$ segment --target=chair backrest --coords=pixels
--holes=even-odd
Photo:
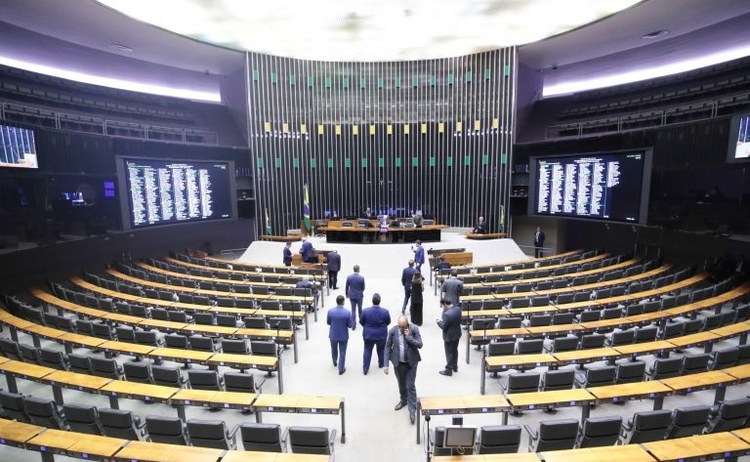
[[[21,353],[21,357],[23,361],[28,363],[35,364],[40,364],[39,352],[37,348],[31,345],[20,343],[19,346],[19,352]]]
[[[173,387],[181,387],[183,383],[179,369],[170,367],[155,365],[151,367],[153,383],[157,385],[161,385]]]
[[[529,320],[529,327],[544,326],[549,326],[552,320],[552,316],[549,314],[539,314],[535,315],[532,315]]]
[[[114,339],[114,337],[111,326],[107,324],[97,323],[92,323],[92,332],[93,336],[104,339],[110,340]]]
[[[151,311],[151,315],[152,319],[159,320],[163,320],[167,321],[171,319],[169,319],[169,314],[167,310],[163,308],[152,308]]]
[[[0,341],[0,350],[2,351],[3,355],[13,360],[22,361],[22,356],[18,344],[7,338],[2,338]]]
[[[582,336],[580,344],[581,349],[598,348],[603,347],[606,338],[604,334],[588,334]]]
[[[237,327],[237,318],[232,314],[217,314],[216,319],[217,325],[221,326],[230,327]]]
[[[707,433],[718,432],[725,432],[745,427],[750,415],[750,398],[745,397],[733,400],[726,400],[720,405],[716,415],[709,420],[707,429]]]
[[[614,307],[610,308],[607,308],[601,311],[601,319],[613,319],[620,318],[622,315],[622,309],[618,307]]]
[[[575,312],[563,312],[561,313],[557,313],[553,314],[552,321],[552,325],[570,324],[574,322],[575,316]]]
[[[99,414],[95,406],[84,405],[75,403],[67,403],[63,405],[63,412],[71,431],[99,435],[104,435],[103,431],[98,419]]]
[[[638,328],[635,333],[635,343],[654,341],[656,339],[658,332],[658,328],[654,326],[648,326],[650,327]]]
[[[630,330],[618,331],[613,332],[610,341],[611,346],[630,344],[633,343],[635,338],[635,329],[628,329]]]
[[[739,357],[739,349],[736,347],[731,347],[721,350],[715,351],[713,354],[713,360],[712,369],[721,369],[729,367],[736,365]]]
[[[627,431],[623,434],[622,439],[623,444],[638,443],[660,440],[664,439],[671,421],[672,411],[670,410],[660,409],[662,410],[656,410],[640,412],[635,413]]]
[[[668,339],[676,337],[683,336],[684,324],[680,322],[669,323],[669,321],[664,328],[661,337],[664,339]]]
[[[750,363],[750,344],[738,345],[738,356],[737,365],[741,365]]]
[[[572,336],[566,337],[558,337],[553,340],[552,349],[553,352],[572,351],[577,349],[579,342],[579,338]]]
[[[615,383],[617,370],[616,366],[603,366],[599,367],[586,368],[585,379],[585,387],[610,385]]]
[[[433,456],[448,456],[453,455],[453,451],[451,448],[447,448],[443,446],[445,434],[445,427],[441,426],[437,426],[434,430],[433,441]]]
[[[20,422],[29,423],[30,419],[26,413],[24,408],[23,395],[16,393],[9,392],[4,390],[0,390],[0,406],[5,415],[10,418]]]
[[[174,348],[189,349],[190,347],[188,337],[184,335],[174,334],[167,334],[165,337],[165,344],[167,347]]]
[[[242,354],[248,354],[248,349],[247,342],[243,339],[223,339],[221,344],[223,353]]]
[[[49,428],[61,430],[67,430],[68,427],[60,413],[55,402],[49,399],[44,399],[31,396],[23,397],[24,409],[30,420],[33,424]]]
[[[599,310],[584,310],[579,315],[579,322],[588,322],[597,321],[601,319],[601,314]]]
[[[188,381],[192,389],[211,390],[215,390],[220,391],[221,389],[218,373],[217,371],[209,370],[192,370],[188,372]]]
[[[488,344],[487,348],[487,352],[488,356],[513,355],[515,351],[515,341],[502,341],[500,342],[492,342]]]
[[[68,356],[69,366],[71,371],[79,373],[89,374],[91,373],[90,358],[91,357],[78,354],[69,354]]]
[[[542,381],[542,386],[541,390],[544,391],[558,390],[571,389],[573,386],[575,371],[571,369],[572,370],[549,370],[545,372]]]
[[[319,454],[325,454],[330,455],[332,451],[330,440],[330,433],[328,428],[320,427],[302,427],[292,426],[288,428],[288,439],[291,452],[296,453]]]
[[[61,370],[69,370],[68,362],[67,358],[63,352],[56,350],[49,349],[45,348],[41,348],[39,351],[40,364],[44,366]]]
[[[215,320],[214,314],[210,312],[197,312],[193,315],[193,319],[195,324],[204,325],[213,325]]]
[[[622,416],[611,416],[609,417],[586,418],[582,424],[576,447],[581,448],[614,445],[618,439],[622,422]]]
[[[92,374],[102,377],[116,379],[122,379],[122,369],[115,359],[111,358],[96,358],[98,357],[90,357],[91,370]]]
[[[703,320],[698,318],[683,322],[683,335],[686,335],[698,332],[702,329],[703,325]]]
[[[229,450],[235,448],[234,432],[229,436],[225,422],[221,420],[188,419],[186,423],[187,425],[187,431],[192,445],[197,446],[212,448]]]
[[[249,328],[266,329],[267,327],[266,321],[265,317],[261,316],[247,316],[243,318],[245,327]]]
[[[501,317],[498,324],[498,328],[502,329],[507,328],[520,328],[522,324],[523,319],[520,317]]]
[[[105,436],[138,441],[145,435],[139,430],[139,418],[134,416],[132,412],[128,410],[113,409],[107,408],[101,408],[99,411],[99,421]]]
[[[703,372],[707,371],[711,355],[707,353],[702,353],[700,354],[686,355],[682,358],[681,375]]]
[[[162,443],[187,445],[188,441],[184,423],[177,417],[166,417],[153,415],[146,417],[146,427],[151,441]]]
[[[136,343],[141,344],[147,345],[158,346],[159,344],[157,333],[158,332],[150,330],[146,331],[136,330],[135,333],[135,339]]]
[[[538,438],[533,447],[533,452],[538,452],[554,450],[572,449],[575,444],[578,431],[579,422],[575,419],[562,419],[564,420],[546,421],[541,422],[539,427]]]
[[[681,375],[681,369],[683,358],[665,358],[663,359],[656,359],[649,374],[653,380],[658,380],[673,377]]]
[[[685,407],[674,409],[672,416],[672,420],[670,424],[666,438],[676,438],[700,434],[706,425],[710,411],[710,406],[700,405],[695,406]]]
[[[223,376],[226,391],[233,392],[239,392],[256,393],[254,376],[250,374],[231,372],[226,372]]]
[[[119,326],[115,328],[115,333],[118,340],[119,341],[134,343],[136,342],[135,337],[135,332],[133,328],[128,326]]]
[[[240,432],[243,445],[245,451],[278,452],[283,452],[281,441],[281,429],[279,424],[244,422],[240,426]]]
[[[537,373],[516,373],[508,376],[507,393],[514,393],[533,392],[538,390],[540,382],[540,375]]]
[[[541,353],[543,348],[543,339],[523,339],[518,341],[518,354],[532,354]]]
[[[189,339],[191,349],[201,351],[206,351],[211,352],[215,351],[215,346],[213,340],[209,337],[205,337],[198,335],[192,335]]]
[[[630,362],[617,364],[617,376],[616,383],[628,383],[639,382],[643,380],[646,365],[645,362],[639,361],[634,361]]]
[[[147,363],[137,362],[124,362],[123,367],[124,373],[127,381],[142,383],[153,383],[153,380],[151,370],[151,365]]]
[[[519,447],[521,435],[521,427],[517,425],[502,425],[498,426],[482,426],[479,433],[478,450],[479,454],[516,453]]]
[[[258,340],[250,340],[250,347],[252,354],[257,355],[272,356],[276,356],[277,352],[276,348],[276,343],[272,341]]]

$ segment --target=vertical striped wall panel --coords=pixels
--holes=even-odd
[[[500,207],[508,204],[512,150],[515,127],[516,49],[509,48],[472,55],[426,61],[355,63],[309,61],[251,53],[247,55],[247,76],[251,167],[255,168],[256,216],[263,217],[268,210],[273,234],[284,234],[288,228],[298,228],[302,214],[303,186],[308,183],[312,220],[332,216],[356,216],[368,207],[385,213],[406,214],[418,209],[442,223],[454,226],[472,226],[478,215],[484,215],[493,229],[500,229]],[[264,232],[265,224],[261,222],[259,232]]]

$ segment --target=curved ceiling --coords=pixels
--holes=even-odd
[[[641,2],[641,0],[572,0],[560,1],[538,0],[332,0],[286,0],[282,2],[267,2],[224,0],[96,0],[101,3],[130,17],[197,40],[237,49],[303,59],[346,62],[420,60],[461,56],[483,51],[528,43],[556,35],[593,22]]]

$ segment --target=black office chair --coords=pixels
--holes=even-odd
[[[73,403],[67,403],[63,405],[63,414],[71,431],[99,435],[104,435],[103,430],[99,422],[99,414],[96,407],[92,406]]]
[[[567,370],[561,369],[563,370],[547,370],[542,377],[540,391],[546,391],[559,390],[572,389],[575,375],[575,371],[571,369]]]
[[[192,370],[188,372],[188,381],[191,389],[223,391],[223,380],[221,376],[219,376],[218,372],[213,370]]]
[[[480,428],[479,436],[477,444],[477,454],[483,454],[514,453],[518,452],[521,435],[521,427],[517,425],[504,425],[500,426],[484,426]]]
[[[662,440],[665,438],[672,416],[672,411],[663,409],[635,413],[633,418],[623,423],[620,435],[620,444],[641,443]]]
[[[716,410],[711,413],[704,433],[712,433],[729,431],[745,427],[750,416],[750,398],[745,397],[733,400],[726,400],[720,404]]]
[[[538,431],[526,425],[523,426],[529,436],[528,445],[528,452],[539,452],[556,450],[573,449],[576,442],[579,424],[577,420],[573,419],[562,419],[564,420],[546,421],[541,422]]]
[[[258,383],[256,383],[255,377],[251,374],[232,372],[226,372],[223,376],[225,391],[232,392],[239,392],[254,393],[262,391],[262,386],[265,381],[265,378]]]
[[[69,370],[73,372],[84,374],[91,374],[90,357],[78,354],[70,354],[68,356]]]
[[[151,370],[154,385],[161,385],[171,387],[183,388],[187,382],[187,379],[181,375],[179,369],[163,366],[152,365]]]
[[[681,374],[681,367],[683,362],[683,358],[667,358],[665,359],[656,359],[647,373],[648,377],[653,380],[657,380],[680,376]]]
[[[700,353],[702,354],[686,355],[682,358],[681,371],[680,375],[684,375],[702,372],[707,372],[711,355],[707,353]]]
[[[506,395],[507,394],[530,392],[534,392],[538,391],[540,383],[540,374],[536,373],[516,373],[508,376],[508,380],[507,384],[501,383],[501,387]]]
[[[645,362],[639,361],[632,361],[630,362],[617,364],[617,375],[616,384],[639,382],[643,380],[646,366]]]
[[[91,373],[99,377],[110,378],[118,380],[123,378],[123,369],[115,359],[109,358],[99,358],[90,356]]]
[[[522,339],[517,342],[517,352],[519,355],[524,354],[537,354],[543,352],[543,339]]]
[[[707,423],[709,415],[711,410],[710,406],[701,405],[678,408],[673,411],[672,418],[667,433],[666,439],[677,438],[701,434]]]
[[[0,390],[0,407],[4,415],[9,418],[20,422],[29,423],[31,422],[30,418],[26,413],[24,406],[23,395],[18,393],[14,393],[3,390]]]
[[[3,355],[10,359],[18,361],[22,361],[22,355],[19,348],[18,344],[7,338],[2,338],[0,341],[0,349]]]
[[[153,384],[153,379],[150,364],[138,362],[127,362],[122,365],[126,381],[142,383]]]
[[[739,358],[739,349],[736,347],[732,347],[716,351],[712,353],[712,359],[711,363],[710,368],[715,370],[727,368],[736,365]]]
[[[586,349],[599,348],[603,347],[606,339],[606,336],[603,334],[586,334],[581,337],[580,346],[581,349]]]
[[[244,450],[249,451],[272,452],[283,452],[281,437],[281,429],[279,424],[244,422],[240,426],[240,432]]]
[[[192,445],[196,446],[220,449],[231,450],[236,449],[236,436],[239,426],[236,426],[229,430],[224,421],[218,420],[187,419],[187,431]]]
[[[622,416],[615,416],[613,417],[606,417],[588,418],[583,421],[578,436],[575,447],[582,448],[614,445],[617,441],[619,436],[622,423]]]
[[[573,351],[577,349],[579,344],[579,341],[578,337],[572,336],[568,336],[564,337],[559,337],[554,339],[551,345],[551,352],[556,352]]]
[[[185,424],[177,417],[166,417],[153,415],[146,417],[145,421],[149,439],[153,442],[182,445],[188,445],[188,438]]]
[[[31,423],[41,426],[61,430],[67,430],[68,428],[64,415],[53,400],[28,396],[23,398],[24,410]]]
[[[145,424],[138,416],[134,416],[132,411],[106,408],[101,408],[99,411],[99,421],[104,434],[109,437],[120,438],[135,441],[146,439]]]
[[[582,376],[576,376],[575,379],[576,385],[581,388],[611,385],[615,384],[617,370],[615,366],[603,366],[599,367],[595,367],[587,368]]]
[[[329,455],[333,454],[336,430],[330,430],[324,427],[306,427],[292,426],[287,428],[283,440],[288,441],[290,450],[294,453],[321,454]]]
[[[199,351],[213,352],[217,351],[217,347],[212,338],[198,335],[192,335],[189,339],[191,349]]]
[[[60,370],[69,370],[69,365],[67,357],[63,352],[56,350],[44,348],[40,348],[39,353],[40,365]]]

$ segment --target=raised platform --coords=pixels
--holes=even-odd
[[[500,239],[507,238],[507,233],[495,233],[475,234],[470,232],[466,234],[467,239],[476,240],[481,240]]]
[[[378,243],[410,243],[420,240],[423,242],[441,242],[441,230],[446,229],[446,225],[427,225],[420,227],[396,227],[380,228],[375,226],[364,228],[357,227],[355,222],[351,227],[342,226],[340,222],[331,222],[328,226],[319,228],[317,231],[326,235],[326,242],[333,243],[365,243],[369,244]]]
[[[262,240],[268,241],[283,242],[297,242],[301,240],[302,236],[300,235],[288,235],[284,236],[276,235],[264,235],[259,238]]]

